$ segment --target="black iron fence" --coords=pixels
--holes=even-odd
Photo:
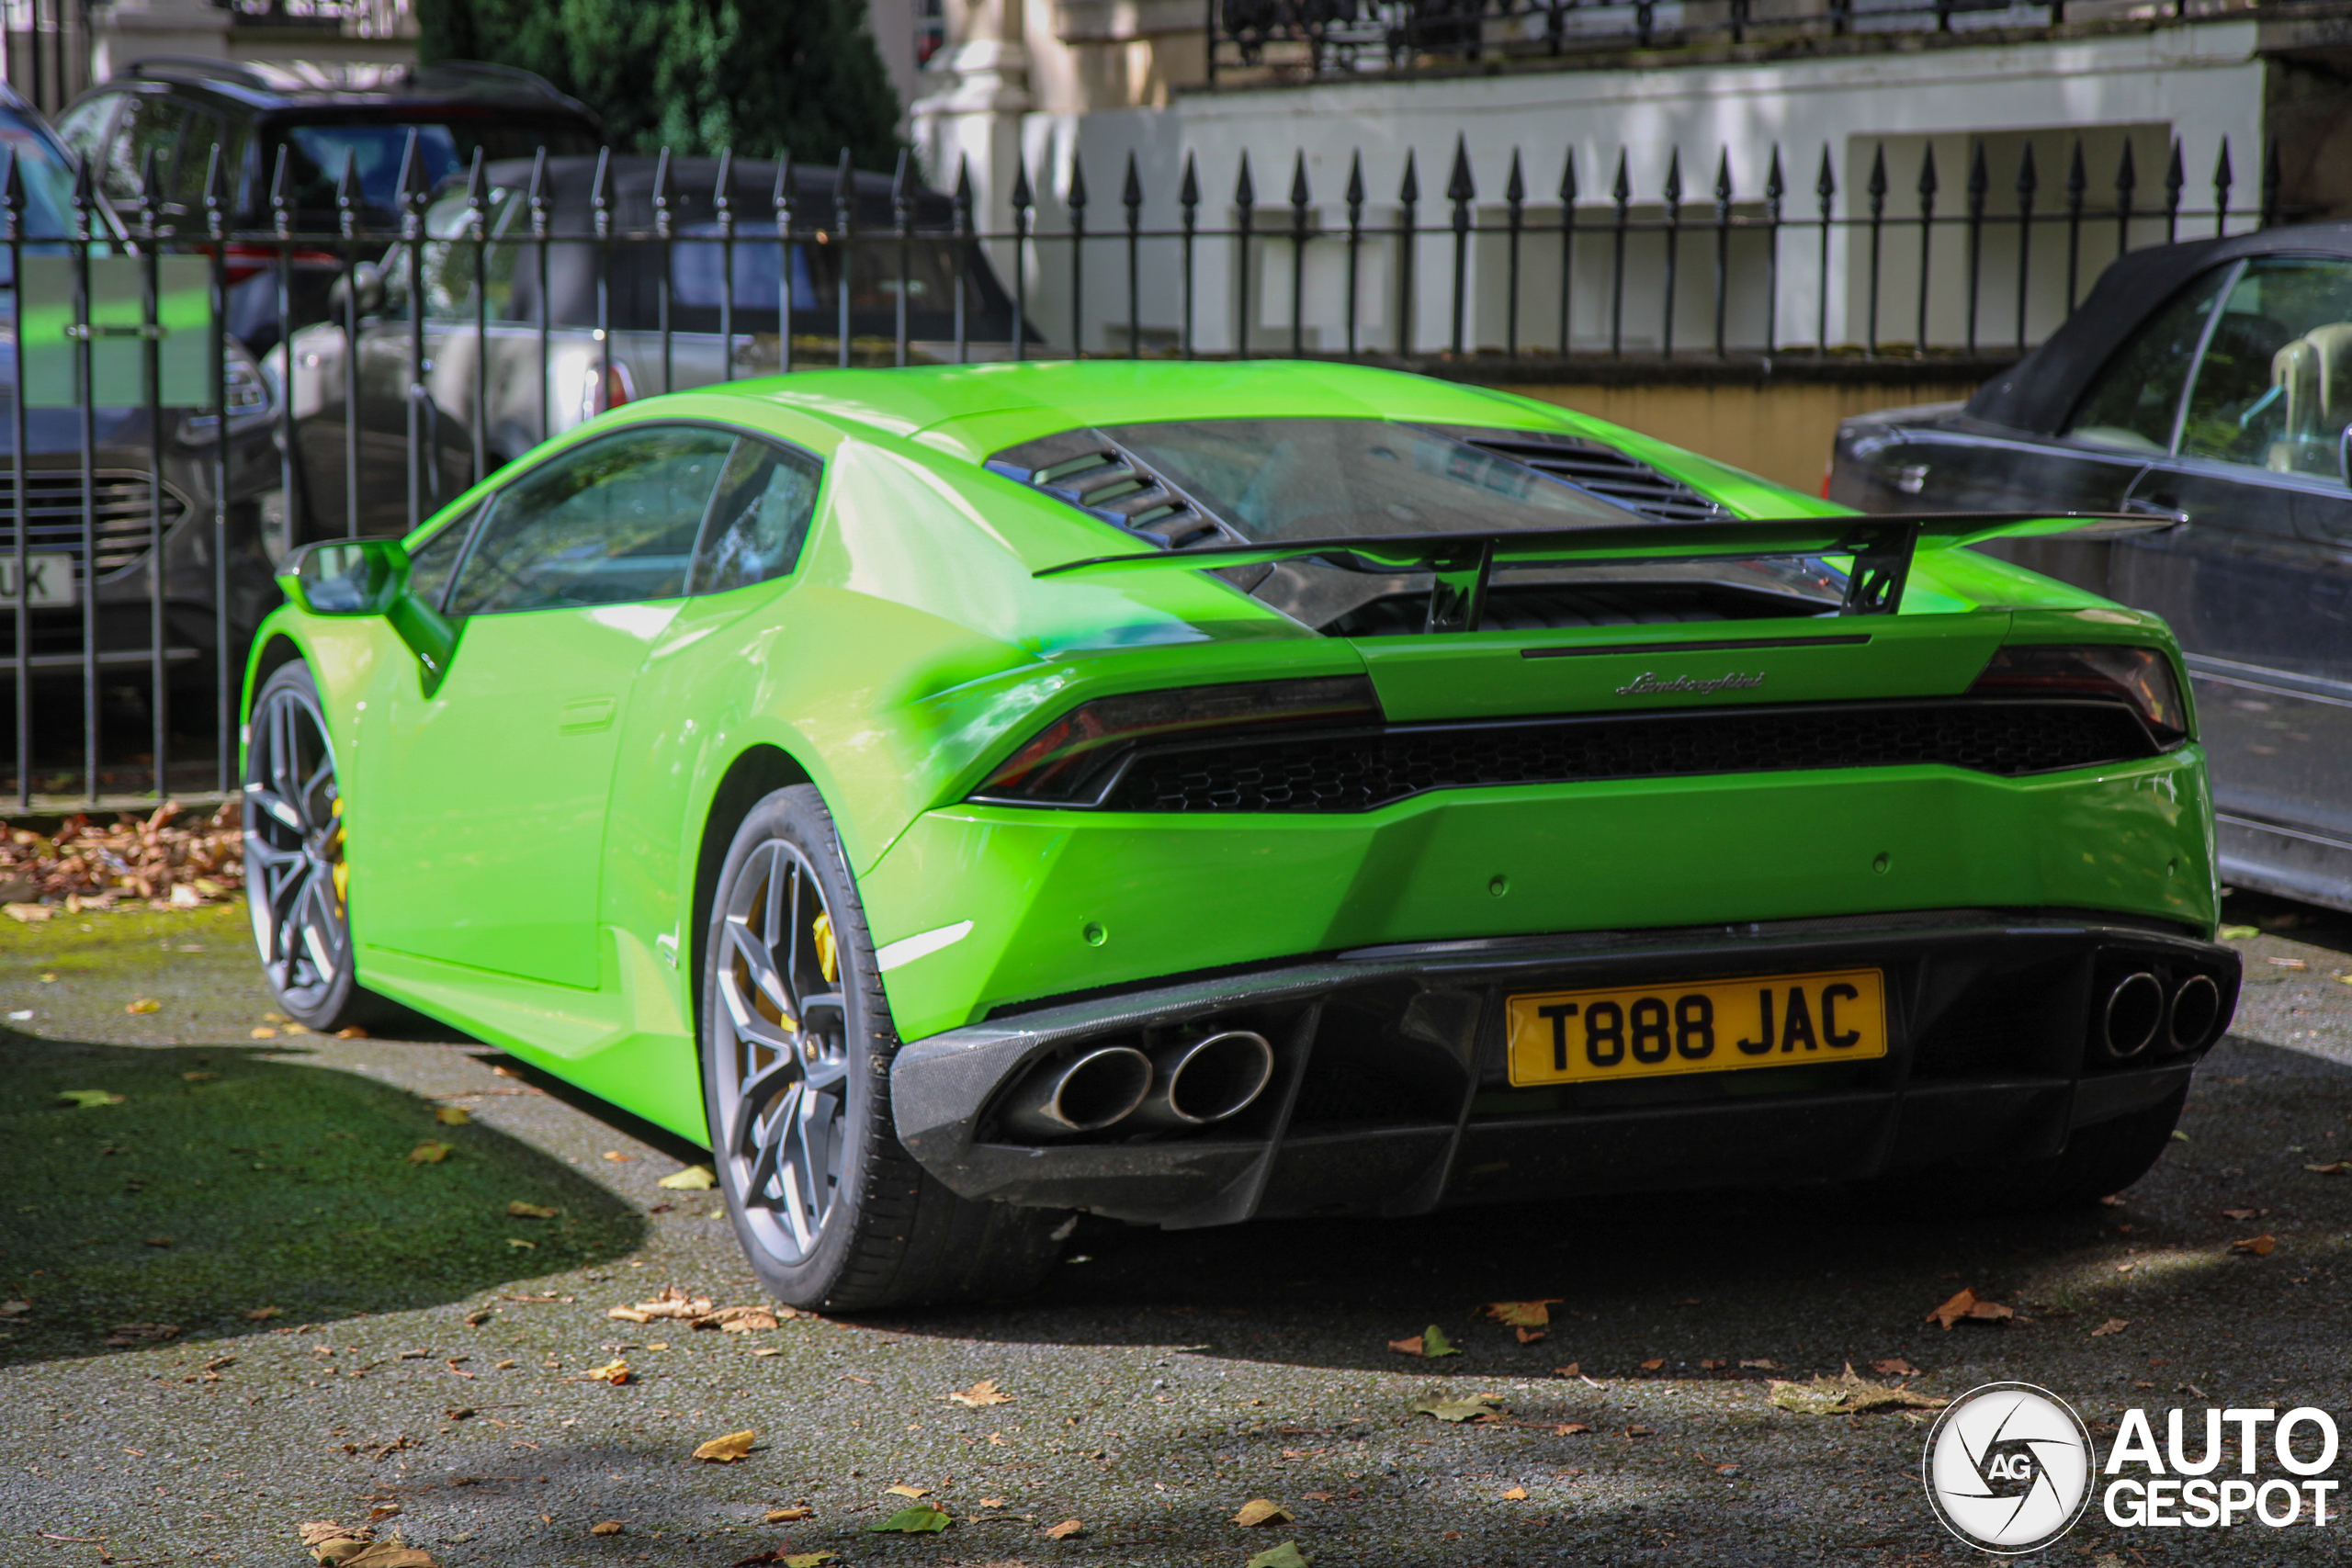
[[[197,220],[174,227],[153,196],[111,209],[81,169],[41,187],[13,157],[0,178],[0,249],[9,264],[17,353],[0,575],[14,701],[14,796],[162,795],[232,784],[235,702],[245,643],[276,595],[272,562],[295,543],[355,533],[399,533],[533,445],[635,396],[806,367],[1077,355],[1353,357],[1473,378],[1579,376],[1600,362],[1680,367],[1740,358],[2014,355],[2057,324],[2111,256],[2138,246],[2276,221],[2276,156],[2246,201],[2226,141],[2192,183],[2184,148],[2143,129],[2079,135],[1852,141],[1797,167],[1770,148],[1759,176],[1737,175],[1732,149],[1688,164],[1677,152],[1646,190],[1624,152],[1601,167],[1509,154],[1498,184],[1458,141],[1430,192],[1409,149],[1379,191],[1359,153],[1332,190],[1302,152],[1273,193],[1244,155],[1217,197],[1196,157],[1152,174],[1129,154],[1102,221],[1080,156],[1063,154],[1041,181],[1016,166],[989,222],[968,169],[944,193],[923,187],[903,156],[890,175],[829,164],[612,156],[472,164],[435,182],[413,134],[387,195],[346,164],[327,211],[303,205],[299,170],[232,169],[214,149]]]

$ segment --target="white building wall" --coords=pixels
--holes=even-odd
[[[1258,197],[1248,283],[1252,350],[1283,351],[1291,344],[1291,183],[1301,158],[1312,201],[1302,310],[1308,350],[1344,347],[1347,264],[1343,192],[1360,155],[1368,230],[1393,225],[1408,153],[1418,166],[1420,228],[1447,227],[1446,186],[1460,138],[1477,191],[1465,339],[1474,346],[1503,343],[1509,308],[1503,193],[1515,151],[1527,189],[1518,324],[1523,344],[1557,346],[1560,259],[1558,184],[1572,153],[1581,197],[1571,285],[1576,348],[1608,348],[1618,277],[1612,241],[1589,230],[1611,220],[1610,186],[1623,157],[1637,220],[1656,218],[1671,156],[1680,152],[1686,219],[1711,217],[1719,159],[1727,161],[1737,212],[1758,215],[1774,148],[1782,157],[1787,220],[1811,220],[1824,148],[1831,153],[1839,216],[1866,212],[1865,181],[1882,143],[1889,175],[1879,315],[1881,341],[1908,344],[1917,336],[1918,178],[1923,153],[1935,149],[1939,214],[1964,213],[1972,139],[1985,141],[1990,188],[1980,253],[1979,342],[1994,347],[2016,337],[2016,226],[2018,156],[2030,141],[2039,171],[2038,213],[2062,212],[2073,139],[2083,137],[2088,186],[2078,244],[2078,290],[2116,254],[2114,169],[2127,140],[2136,164],[2135,209],[2159,209],[2172,141],[2185,152],[2184,209],[2210,208],[2213,163],[2225,138],[2236,175],[2233,208],[2258,202],[2264,70],[2251,21],[2068,40],[1668,70],[1541,73],[1185,95],[1170,109],[1019,114],[1015,139],[1038,196],[1033,228],[1063,233],[1073,157],[1084,163],[1089,233],[1125,233],[1121,183],[1131,152],[1146,196],[1138,271],[1145,344],[1172,342],[1182,318],[1177,192],[1188,157],[1198,171],[1201,230],[1231,229],[1237,175],[1246,152]],[[1760,347],[1769,313],[1781,344],[1855,343],[1868,327],[1867,235],[1840,231],[1829,245],[1826,323],[1816,231],[1790,229],[1782,234],[1777,284],[1769,293],[1763,236],[1734,236],[1725,327],[1732,343]],[[1395,238],[1368,235],[1357,254],[1359,344],[1371,349],[1399,346],[1399,276],[1408,259],[1414,275],[1411,349],[1434,352],[1452,342],[1453,236],[1424,233],[1408,259]],[[1204,238],[1194,251],[1193,341],[1204,353],[1234,349],[1244,284],[1232,244]],[[1629,352],[1661,346],[1666,254],[1661,234],[1628,234],[1617,338]],[[1090,241],[1082,285],[1084,345],[1091,353],[1125,348],[1128,312],[1125,246]],[[1677,254],[1676,346],[1713,345],[1715,254],[1713,235],[1685,233]],[[1070,335],[1070,245],[1058,238],[1030,243],[1023,270],[1031,320],[1059,349]],[[2038,224],[2026,336],[2036,341],[2065,313],[2065,280],[2044,247],[2066,245],[2064,225]],[[1957,345],[1966,333],[1966,290],[1932,286],[1928,342]],[[973,169],[989,227],[1009,230],[1011,172]],[[1951,224],[1935,230],[1929,264],[1940,278],[1967,265],[1965,231]],[[939,117],[925,145],[944,150],[974,130]],[[2162,241],[2164,222],[2145,218],[2132,227],[2132,246]],[[929,171],[944,186],[956,177],[952,165]]]

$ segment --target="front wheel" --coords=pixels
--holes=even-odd
[[[344,857],[343,807],[334,750],[314,679],[305,663],[283,665],[266,680],[252,706],[243,788],[243,849],[247,900],[265,977],[278,1003],[292,1019],[315,1031],[328,1032],[379,1018],[386,1004],[357,984],[348,916],[348,870]]]
[[[829,812],[812,786],[779,790],[756,803],[738,828],[719,875],[702,952],[701,1054],[707,1118],[723,1198],[741,1245],[765,1288],[792,1305],[842,1311],[1016,1293],[1035,1286],[1056,1258],[1057,1213],[961,1199],[928,1175],[898,1141],[890,1119],[888,1070],[897,1042],[865,920]]]

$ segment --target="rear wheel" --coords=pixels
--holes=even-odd
[[[1058,1213],[961,1199],[924,1171],[898,1141],[890,1119],[888,1069],[898,1045],[864,918],[830,815],[812,786],[778,790],[754,805],[738,829],[721,870],[703,950],[702,1056],[707,1120],[723,1195],[741,1245],[765,1287],[794,1306],[847,1310],[1014,1293],[1034,1287],[1056,1258]]]
[[[342,803],[334,752],[313,676],[299,660],[281,667],[266,680],[250,713],[243,795],[244,864],[248,904],[266,980],[289,1017],[313,1030],[331,1031],[379,1018],[387,1004],[356,984],[348,918],[348,873],[343,852]]]

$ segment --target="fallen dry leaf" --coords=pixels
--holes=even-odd
[[[866,1529],[870,1532],[924,1533],[944,1531],[953,1521],[948,1514],[927,1504],[917,1503]]]
[[[439,1124],[454,1126],[469,1124],[472,1120],[469,1112],[461,1107],[443,1106],[435,1111],[435,1120]]]
[[[124,1103],[126,1097],[120,1094],[96,1089],[59,1090],[58,1098],[71,1101],[83,1108],[94,1108]]]
[[[1745,1370],[1780,1371],[1784,1369],[1781,1363],[1767,1358],[1742,1359],[1737,1364],[1739,1368]]]
[[[967,1390],[949,1392],[944,1397],[957,1404],[975,1408],[1009,1403],[1012,1397],[1000,1390],[993,1380],[985,1379],[978,1381]]]
[[[626,1385],[632,1381],[632,1373],[625,1359],[616,1359],[606,1364],[590,1369],[585,1375],[588,1381],[603,1382],[615,1386]]]
[[[1588,1433],[1592,1429],[1588,1424],[1574,1422],[1555,1424],[1554,1430],[1555,1436],[1565,1436]]]
[[[912,1499],[919,1499],[928,1495],[930,1489],[903,1483],[898,1483],[886,1488],[888,1493]]]
[[[277,1038],[278,1032],[275,1027],[265,1025],[253,1027],[249,1032],[249,1037],[255,1040],[266,1040]]]
[[[1875,1360],[1871,1363],[1873,1370],[1883,1375],[1901,1377],[1915,1377],[1920,1375],[1919,1369],[1900,1358],[1887,1358]]]
[[[1254,1555],[1249,1559],[1245,1568],[1307,1568],[1306,1561],[1300,1552],[1295,1540],[1287,1540],[1272,1548]]]
[[[723,1332],[729,1333],[762,1332],[780,1326],[777,1314],[763,1307],[739,1306],[720,1309],[705,1319],[695,1321],[693,1325],[698,1328],[714,1325]]]
[[[2129,1325],[2129,1321],[2118,1318],[2110,1318],[2090,1331],[2090,1337],[2096,1337],[2111,1336],[2124,1331]]]
[[[408,1546],[397,1540],[389,1540],[367,1546],[356,1555],[344,1560],[341,1568],[438,1568],[435,1560],[424,1550]]]
[[[662,1179],[656,1184],[662,1188],[675,1190],[707,1190],[717,1187],[716,1174],[707,1167],[695,1164]]]
[[[435,1164],[443,1162],[452,1151],[452,1145],[440,1141],[428,1139],[419,1142],[407,1156],[408,1162],[421,1164]]]
[[[804,1521],[813,1517],[813,1509],[797,1506],[768,1510],[763,1517],[763,1522],[770,1524]]]
[[[1042,1533],[1051,1539],[1065,1540],[1079,1537],[1085,1533],[1083,1522],[1076,1517],[1070,1517],[1046,1528]]]
[[[515,1200],[508,1203],[506,1213],[510,1217],[541,1219],[556,1218],[560,1212],[557,1208],[539,1205]]]
[[[1530,1494],[1525,1486],[1514,1486],[1504,1491],[1501,1495],[1504,1500],[1526,1500]]]
[[[2228,1252],[2267,1258],[2276,1248],[2278,1243],[2272,1235],[2266,1233],[2256,1236],[2234,1241],[2228,1244]]]
[[[633,1161],[637,1156],[618,1151],[605,1151],[602,1156],[605,1160],[616,1163],[626,1163]]]
[[[50,920],[55,912],[51,907],[28,902],[9,902],[3,907],[7,917],[23,923],[37,923]]]
[[[512,1247],[522,1249],[536,1249],[537,1243],[518,1237],[506,1237],[506,1243]]]
[[[1561,1303],[1562,1298],[1545,1298],[1531,1301],[1489,1303],[1485,1306],[1485,1313],[1489,1318],[1507,1326],[1540,1328],[1548,1325],[1550,1320],[1548,1306]]]
[[[1414,1413],[1428,1414],[1443,1422],[1453,1424],[1483,1418],[1498,1417],[1503,1413],[1497,1406],[1483,1399],[1450,1400],[1432,1396],[1417,1402],[1409,1407]]]
[[[1419,1335],[1388,1343],[1387,1348],[1399,1353],[1433,1359],[1461,1354],[1437,1325],[1430,1325]]]
[[[2307,1164],[2303,1167],[2307,1171],[2323,1175],[2338,1176],[2352,1174],[2352,1159],[2340,1159],[2333,1162],[2322,1164]]]
[[[1579,1362],[1572,1362],[1554,1369],[1555,1374],[1563,1377],[1578,1377],[1582,1375]]]
[[[182,1331],[179,1325],[166,1323],[130,1323],[113,1326],[104,1343],[108,1346],[119,1347],[176,1338]]]
[[[1630,1438],[1655,1435],[1654,1429],[1642,1425],[1630,1425],[1624,1430],[1624,1436]]]
[[[1255,1498],[1246,1502],[1234,1517],[1233,1523],[1245,1528],[1257,1528],[1295,1522],[1295,1516],[1284,1507],[1270,1499]]]
[[[607,1520],[597,1523],[591,1528],[590,1533],[594,1536],[608,1537],[622,1534],[625,1527],[620,1521]]]
[[[0,1318],[11,1318],[24,1315],[31,1312],[31,1302],[24,1300],[0,1301]]]
[[[1965,1288],[1928,1313],[1926,1320],[1937,1323],[1947,1331],[1957,1322],[1969,1321],[1990,1323],[2007,1321],[2015,1315],[2012,1308],[1979,1297],[1972,1288]]]
[[[217,1080],[220,1076],[217,1072],[203,1070],[194,1070],[181,1073],[182,1080],[193,1083],[213,1081]]]
[[[821,1564],[837,1560],[837,1553],[828,1551],[791,1553],[777,1552],[770,1560],[783,1568],[821,1568]]]
[[[160,1011],[162,1004],[160,1000],[149,998],[142,998],[127,1004],[124,1010],[130,1014],[152,1014]]]
[[[756,1433],[751,1429],[729,1434],[705,1441],[693,1451],[692,1457],[698,1461],[716,1463],[730,1463],[740,1461],[749,1454],[756,1439]]]
[[[1940,1410],[1951,1402],[1904,1389],[1876,1384],[1858,1376],[1849,1363],[1839,1378],[1817,1377],[1802,1383],[1771,1379],[1769,1398],[1774,1405],[1795,1414],[1814,1416],[1857,1415],[1893,1409]]]
[[[1644,1360],[1640,1364],[1641,1370],[1647,1371],[1656,1371],[1661,1370],[1665,1363],[1663,1358]]]

